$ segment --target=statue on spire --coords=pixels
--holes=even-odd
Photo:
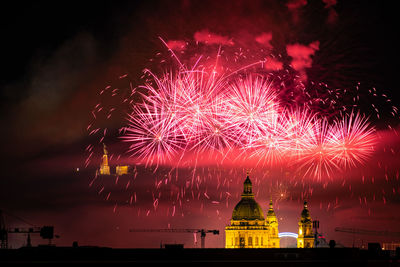
[[[103,147],[104,155],[107,155],[108,153],[108,151],[107,151],[105,143],[103,143]]]

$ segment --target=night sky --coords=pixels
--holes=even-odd
[[[194,236],[189,234],[145,234],[129,233],[129,228],[195,228],[220,229],[221,235],[207,237],[206,247],[224,247],[223,229],[229,222],[233,207],[239,200],[247,167],[230,164],[215,166],[204,160],[195,172],[189,167],[171,171],[172,166],[136,166],[136,176],[122,177],[116,182],[114,177],[93,179],[102,156],[102,145],[86,131],[89,124],[98,123],[98,127],[107,127],[109,133],[105,141],[111,154],[121,154],[120,162],[129,161],[125,146],[117,137],[118,129],[124,126],[129,108],[120,101],[130,89],[143,84],[143,69],[148,68],[157,74],[172,68],[170,53],[159,37],[166,41],[185,64],[192,64],[200,55],[213,57],[220,47],[226,54],[241,51],[246,55],[258,57],[262,48],[279,61],[272,71],[292,70],[308,86],[322,82],[333,88],[346,89],[350,96],[357,91],[361,98],[360,109],[368,115],[380,138],[375,152],[367,162],[323,180],[303,179],[288,169],[262,167],[254,168],[251,177],[257,201],[266,213],[270,195],[274,198],[280,231],[296,232],[303,201],[307,198],[312,218],[320,221],[321,231],[326,237],[346,246],[352,245],[353,236],[334,232],[335,226],[400,232],[399,197],[400,192],[399,173],[400,159],[399,114],[391,115],[392,107],[400,104],[398,84],[398,30],[396,24],[398,9],[389,1],[243,1],[104,1],[100,3],[84,3],[76,1],[36,1],[32,3],[13,3],[2,7],[0,19],[1,41],[0,107],[1,137],[0,209],[6,211],[5,220],[9,227],[28,226],[9,214],[23,218],[35,226],[54,225],[59,238],[54,241],[58,246],[70,246],[74,240],[81,244],[115,247],[159,247],[160,243],[185,243],[185,247],[193,247]],[[93,121],[92,110],[99,102],[105,107],[117,107],[112,119]],[[400,241],[391,237],[356,236],[356,245],[373,241]],[[85,169],[86,146],[97,143],[90,163]],[[25,236],[10,236],[10,245],[17,248],[25,243]],[[98,93],[108,86],[119,89],[117,96]],[[34,244],[45,243],[38,237],[32,237]],[[289,45],[299,49],[291,54]],[[379,108],[379,118],[371,110]],[[110,164],[116,166],[117,160],[110,159]],[[197,179],[202,182],[197,186],[192,182]],[[172,182],[164,183],[169,174]]]

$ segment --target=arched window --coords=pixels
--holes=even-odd
[[[248,245],[251,246],[252,246],[252,239],[251,235],[248,239]]]
[[[245,246],[245,237],[240,237],[239,242],[239,247],[244,248]]]
[[[257,235],[255,238],[255,245],[258,246],[258,245],[259,241],[258,243],[259,240]]]
[[[264,245],[263,238],[262,236],[261,238],[261,246],[263,246]]]
[[[238,246],[239,246],[239,237],[236,237],[235,240],[235,245]]]

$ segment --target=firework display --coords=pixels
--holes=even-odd
[[[300,107],[293,105],[290,109],[281,105],[279,92],[274,87],[274,82],[260,74],[247,72],[226,76],[218,76],[213,73],[208,73],[203,69],[181,69],[175,74],[170,72],[158,77],[150,72],[153,81],[140,87],[142,102],[133,104],[132,111],[128,116],[128,124],[122,137],[123,141],[128,143],[131,156],[150,164],[163,164],[180,159],[188,150],[196,154],[215,152],[220,153],[226,158],[236,159],[239,163],[252,158],[257,162],[255,166],[274,166],[289,158],[290,162],[294,162],[309,175],[319,177],[323,174],[329,174],[332,170],[342,169],[364,162],[373,151],[375,142],[374,127],[370,125],[367,118],[352,110],[330,121],[307,105]]]
[[[150,62],[161,70],[157,71],[145,68],[140,83],[134,86],[127,74],[120,75],[117,83],[130,82],[125,88],[110,85],[100,90],[99,96],[104,99],[92,109],[92,121],[87,128],[88,134],[96,140],[86,147],[87,155],[85,165],[97,164],[96,153],[104,142],[114,141],[119,150],[109,154],[110,162],[128,163],[132,168],[127,176],[116,176],[112,185],[109,178],[97,174],[89,182],[106,201],[114,201],[114,213],[118,205],[130,204],[134,206],[150,192],[153,205],[145,210],[137,209],[137,214],[147,216],[160,211],[160,204],[167,205],[163,211],[169,216],[184,215],[187,204],[198,205],[202,213],[207,202],[218,215],[230,205],[230,200],[239,196],[232,189],[241,183],[241,177],[246,170],[252,170],[257,184],[263,184],[277,201],[311,198],[316,189],[340,185],[354,195],[354,189],[345,174],[361,171],[373,157],[381,144],[377,121],[384,115],[376,101],[366,109],[371,100],[360,103],[367,97],[381,98],[375,88],[369,90],[369,95],[360,94],[360,83],[352,90],[331,88],[326,83],[307,81],[291,69],[270,70],[265,66],[271,61],[254,58],[254,53],[233,47],[220,48],[209,56],[204,55],[179,58],[166,42],[161,40],[168,54],[159,53]],[[112,133],[107,124],[118,115],[119,129],[117,133]],[[320,203],[320,209],[324,206],[329,210],[339,205],[337,196],[326,203]],[[145,183],[149,191],[138,193],[136,183]],[[149,171],[154,179],[136,179]],[[397,108],[392,105],[391,116],[397,117]],[[382,123],[383,127],[393,130],[390,124]],[[382,95],[385,102],[390,101],[386,95]],[[256,191],[255,195],[266,193]],[[113,189],[123,193],[113,193]],[[369,179],[374,183],[374,176]]]

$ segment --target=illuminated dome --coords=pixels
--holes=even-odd
[[[254,194],[252,192],[252,185],[248,175],[244,183],[244,188],[242,196],[241,194],[242,199],[240,201],[235,207],[232,214],[232,220],[264,220],[264,215],[262,210],[258,203],[256,202],[254,198]]]

